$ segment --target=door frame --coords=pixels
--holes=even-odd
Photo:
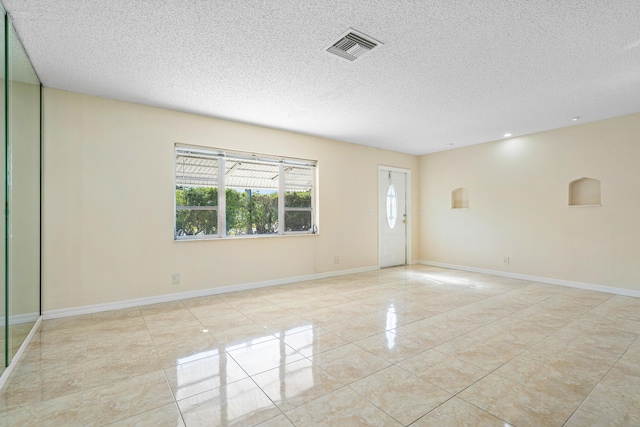
[[[377,196],[377,224],[376,224],[378,239],[378,269],[380,269],[381,261],[381,244],[380,221],[380,215],[384,214],[380,210],[380,171],[389,171],[402,173],[406,173],[405,193],[405,197],[407,221],[405,232],[406,233],[405,240],[405,250],[406,256],[405,265],[411,265],[412,263],[411,251],[412,243],[411,244],[412,229],[411,200],[412,196],[411,187],[411,170],[397,167],[382,165],[378,165],[377,176],[377,184],[376,188]]]

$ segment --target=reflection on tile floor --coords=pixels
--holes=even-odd
[[[640,299],[426,266],[410,266],[87,315],[44,321],[0,393],[0,427],[11,426],[272,426],[543,426],[640,425]]]

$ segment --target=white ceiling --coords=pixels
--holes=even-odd
[[[42,81],[45,86],[272,127],[414,154],[422,154],[500,139],[506,133],[521,135],[640,111],[640,0],[477,0],[473,1],[437,0],[248,0],[244,1],[200,0],[2,0]],[[385,43],[353,63],[324,50],[350,27]]]

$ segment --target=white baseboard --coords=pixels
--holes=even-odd
[[[30,313],[15,315],[9,315],[9,325],[14,325],[33,322],[37,321],[40,316],[39,312]],[[6,318],[3,315],[0,319],[0,324],[4,326]]]
[[[613,294],[640,298],[640,291],[594,284],[537,276],[493,270],[444,263],[429,261],[418,261],[419,264],[438,267],[488,274],[499,276],[519,279],[556,285],[576,288]]]
[[[0,377],[0,391],[6,382],[12,371],[19,361],[26,348],[40,326],[42,321],[42,316],[38,315],[37,319],[35,323],[30,332],[16,353],[13,357],[11,363],[6,368]]]
[[[315,280],[332,277],[378,270],[378,266],[367,267],[329,272],[303,276],[226,286],[214,288],[161,295],[101,304],[89,305],[69,308],[43,311],[43,316],[44,320],[114,310],[179,300],[221,294],[226,293],[267,287],[304,281]]]

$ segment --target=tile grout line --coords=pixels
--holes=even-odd
[[[563,424],[563,426],[567,424],[571,419],[580,409],[597,388],[611,371],[620,361],[622,358],[628,351],[636,342],[640,342],[640,334],[635,334],[639,336],[634,339],[634,340],[627,348],[618,358],[607,371],[598,382],[591,390],[572,413],[565,421]]]

